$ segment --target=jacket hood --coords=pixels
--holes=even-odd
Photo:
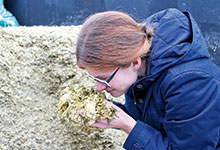
[[[157,13],[147,18],[143,23],[147,23],[151,25],[155,30],[155,34],[152,43],[150,61],[150,69],[148,73],[147,78],[151,78],[151,80],[159,75],[163,71],[170,67],[186,62],[197,59],[205,58],[209,58],[209,54],[208,51],[207,46],[203,37],[197,24],[189,12],[182,12],[176,9],[168,9]]]

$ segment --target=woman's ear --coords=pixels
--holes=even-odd
[[[131,65],[134,69],[134,71],[137,71],[141,66],[142,61],[140,57],[139,56],[136,60],[131,63]]]

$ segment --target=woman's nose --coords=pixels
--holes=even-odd
[[[108,87],[104,84],[96,81],[96,87],[98,91],[102,91],[106,89]]]

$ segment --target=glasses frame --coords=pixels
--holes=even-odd
[[[95,77],[90,74],[87,72],[88,76],[90,77],[94,80],[107,86],[107,87],[111,87],[111,85],[109,83],[114,77],[120,68],[119,66],[110,76],[107,80],[103,80]]]

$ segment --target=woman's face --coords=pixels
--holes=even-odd
[[[106,84],[96,81],[96,87],[98,91],[102,91],[104,90],[111,94],[114,97],[118,97],[122,95],[127,91],[131,84],[133,84],[136,80],[138,75],[136,70],[133,65],[131,65],[127,68],[122,68],[121,66],[112,79],[109,83],[111,87],[108,87]],[[89,74],[96,78],[103,80],[107,80],[116,70],[117,68],[109,70],[104,70],[106,71],[100,70],[95,70],[90,68],[86,68]]]

